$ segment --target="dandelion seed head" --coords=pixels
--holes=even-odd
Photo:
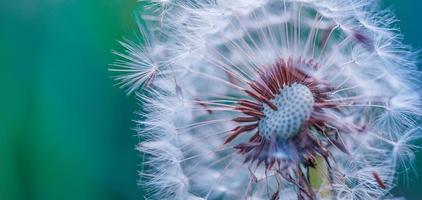
[[[421,138],[420,120],[422,116],[421,85],[421,73],[416,66],[416,53],[408,46],[403,44],[393,13],[389,10],[379,11],[375,1],[353,0],[200,0],[187,1],[173,0],[156,0],[145,6],[141,16],[145,23],[140,24],[141,34],[144,38],[140,44],[126,40],[121,44],[127,50],[116,54],[121,57],[113,66],[118,73],[115,80],[130,93],[136,92],[142,105],[137,131],[142,140],[138,147],[144,158],[140,181],[147,191],[147,197],[155,199],[336,199],[342,200],[392,198],[389,191],[395,186],[399,170],[411,171],[414,151],[418,149],[414,142]]]

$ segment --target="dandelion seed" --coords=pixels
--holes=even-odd
[[[391,198],[389,192],[394,186],[398,169],[412,164],[414,150],[420,148],[412,143],[421,138],[420,122],[422,110],[420,93],[421,73],[416,70],[415,55],[408,46],[401,44],[401,36],[394,27],[395,17],[388,11],[377,11],[373,1],[353,0],[190,0],[153,1],[146,5],[142,16],[146,22],[141,28],[143,35],[148,38],[143,46],[129,41],[122,43],[126,53],[116,53],[124,59],[114,64],[118,71],[125,72],[116,78],[129,92],[142,91],[138,96],[143,106],[137,134],[143,139],[137,149],[146,155],[141,174],[141,183],[148,192],[147,197],[154,199],[310,199],[372,199]]]

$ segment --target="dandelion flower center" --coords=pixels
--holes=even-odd
[[[313,110],[314,98],[312,93],[307,86],[298,83],[294,83],[294,84],[287,86],[280,90],[280,94],[276,95],[272,102],[278,109],[274,110],[264,103],[263,108],[263,112],[266,116],[259,121],[259,129],[261,134],[268,139],[273,135],[277,136],[283,139],[287,139],[293,136],[297,135],[302,126],[310,117]]]

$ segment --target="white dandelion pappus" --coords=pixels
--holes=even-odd
[[[154,1],[145,6],[141,16],[147,23],[140,28],[145,40],[143,45],[130,42],[121,43],[128,50],[117,54],[123,58],[115,63],[116,70],[125,72],[116,79],[130,92],[138,91],[138,97],[143,106],[137,130],[142,140],[137,149],[145,155],[140,181],[151,199],[272,199],[393,199],[390,192],[397,180],[397,171],[401,169],[408,171],[416,148],[415,141],[421,138],[421,130],[418,124],[422,114],[422,107],[420,95],[421,74],[416,67],[416,53],[401,43],[402,38],[395,26],[396,20],[390,11],[378,11],[375,1],[357,0],[172,0]]]

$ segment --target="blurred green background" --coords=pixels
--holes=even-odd
[[[107,68],[115,57],[110,53],[111,49],[122,50],[116,41],[124,36],[134,36],[136,29],[133,11],[139,6],[136,0],[23,0],[11,1],[1,0],[0,5],[0,186],[0,200],[110,200],[143,199],[141,190],[137,185],[137,172],[140,162],[139,154],[133,149],[138,140],[131,129],[135,125],[132,121],[136,116],[133,112],[138,108],[134,97],[127,97],[123,91],[114,86]],[[418,48],[422,47],[421,31],[422,1],[389,0],[382,3],[386,6],[394,5],[406,42]],[[422,199],[422,178],[417,178],[416,174],[412,174],[393,191],[412,200]],[[416,162],[417,170],[422,175],[422,153],[418,153]]]

